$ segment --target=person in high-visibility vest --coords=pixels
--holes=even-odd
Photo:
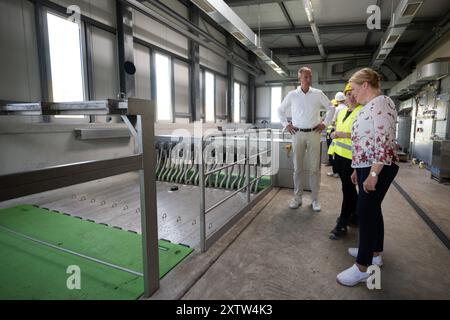
[[[357,103],[355,99],[352,95],[352,89],[348,83],[344,91],[347,107],[343,109],[337,114],[336,123],[336,129],[331,135],[333,141],[329,149],[329,155],[334,155],[335,165],[340,177],[342,184],[343,201],[342,202],[340,217],[338,218],[336,227],[331,232],[330,239],[335,240],[341,239],[347,232],[347,228],[350,223],[356,223],[354,216],[356,213],[356,208],[358,196],[356,188],[351,179],[351,176],[354,170],[352,168],[352,153],[351,130],[353,124],[363,107]]]
[[[328,127],[327,128],[327,147],[329,148],[331,145],[332,141],[331,137],[331,133],[335,130],[335,123],[330,123]],[[327,166],[333,166],[334,159],[332,155],[329,155],[329,161]],[[331,100],[332,105],[336,108],[339,104],[336,100],[337,99],[333,99],[334,100]]]
[[[328,143],[328,148],[330,148],[333,139],[331,137],[332,132],[335,131],[336,127],[336,123],[337,115],[340,111],[348,106],[345,104],[346,100],[346,95],[342,92],[338,92],[335,97],[335,99],[331,102],[335,101],[334,105],[336,109],[335,114],[333,118],[332,123],[328,128],[327,132],[329,132],[327,143]],[[340,178],[339,177],[334,159],[334,155],[330,153],[329,158],[329,163],[330,161],[332,167],[332,171],[328,172],[327,175],[331,177],[332,176],[336,178]]]

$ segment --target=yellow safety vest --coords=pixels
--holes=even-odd
[[[353,124],[360,112],[363,107],[362,105],[358,105],[353,111],[343,122],[348,110],[348,107],[341,110],[337,116],[336,125],[336,132],[352,133],[351,132]],[[328,154],[331,155],[337,154],[342,157],[352,160],[352,143],[350,138],[338,138],[334,139],[329,149]]]
[[[334,126],[333,125],[329,125],[327,128],[327,134],[331,134],[331,133],[334,128]]]

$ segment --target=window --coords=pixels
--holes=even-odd
[[[274,123],[279,123],[280,121],[278,115],[278,108],[280,107],[282,100],[282,87],[272,87],[271,90],[271,122]]]
[[[240,104],[241,100],[240,93],[240,87],[239,83],[234,82],[234,109],[233,113],[234,123],[240,123]]]
[[[80,32],[80,25],[51,13],[47,13],[48,32],[50,57],[51,72],[53,99],[54,102],[76,102],[84,100],[83,71]]]
[[[171,78],[170,57],[158,53],[155,55],[156,77],[157,99],[157,121],[172,121],[172,101]]]
[[[209,72],[205,72],[205,114],[206,122],[215,122],[215,78],[214,74],[213,74]]]

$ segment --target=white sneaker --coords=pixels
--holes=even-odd
[[[333,172],[329,172],[328,171],[327,176],[331,177],[335,175],[334,174]]]
[[[321,207],[319,202],[318,200],[314,200],[312,203],[312,207],[314,212],[319,212],[321,211]]]
[[[366,272],[361,272],[355,263],[352,267],[344,271],[337,276],[337,282],[342,285],[351,287],[355,286],[360,283],[365,282],[366,282],[370,275]]]
[[[372,265],[375,265],[381,267],[383,266],[383,262],[381,254],[380,256],[374,257],[373,256]],[[349,247],[348,252],[352,257],[357,258],[358,254],[358,248],[350,248]]]
[[[294,198],[291,202],[289,206],[290,209],[298,209],[302,204],[302,199],[296,198]]]
[[[332,177],[336,178],[340,178],[339,174],[337,173],[332,175],[334,176]]]

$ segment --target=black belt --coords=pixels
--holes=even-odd
[[[302,132],[307,133],[312,132],[316,130],[318,126],[317,127],[308,129],[303,129],[297,128],[293,129],[297,132]]]

